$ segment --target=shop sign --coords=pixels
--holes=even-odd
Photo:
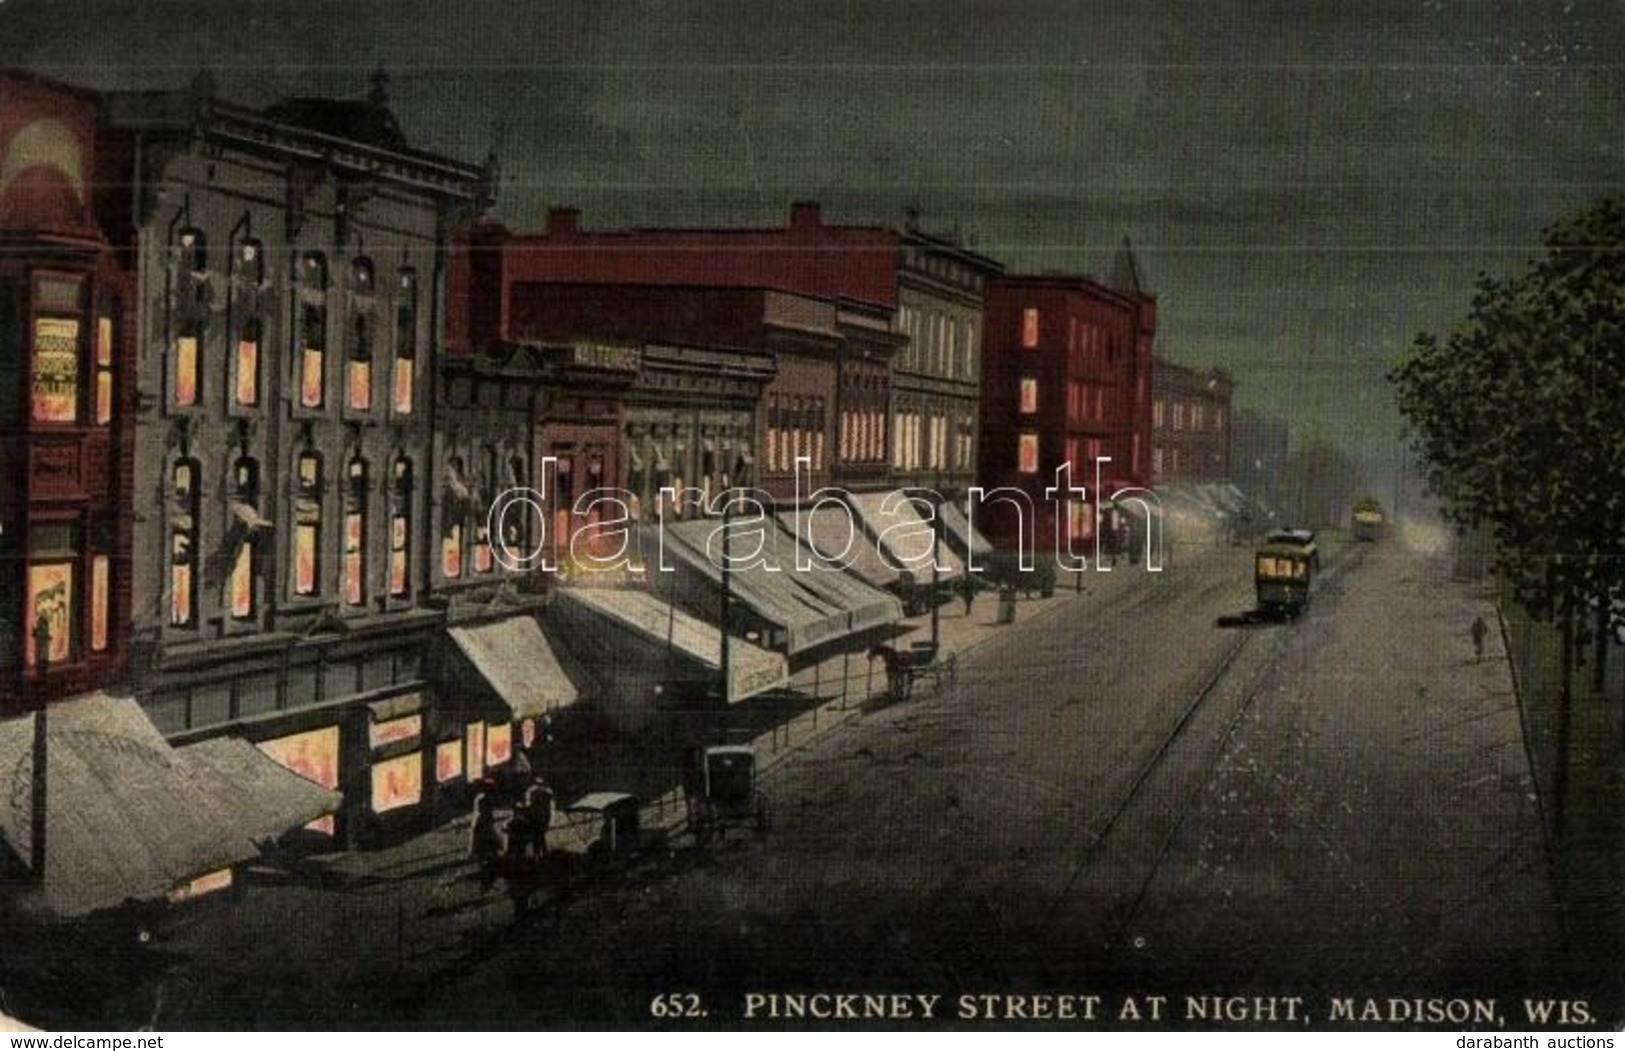
[[[422,716],[418,714],[380,722],[373,722],[369,727],[369,743],[371,748],[377,749],[401,742],[420,738],[422,730]]]
[[[641,365],[641,355],[638,347],[594,342],[578,342],[572,345],[572,363],[577,366],[625,372],[637,372]]]

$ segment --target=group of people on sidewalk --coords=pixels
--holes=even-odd
[[[473,819],[470,829],[468,856],[478,865],[480,878],[487,890],[494,884],[500,859],[544,858],[547,853],[547,835],[552,823],[555,798],[550,787],[539,778],[532,781],[515,804],[505,825],[499,827],[496,805],[496,784],[485,785],[475,798]]]

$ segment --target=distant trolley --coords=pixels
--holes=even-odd
[[[1353,514],[1353,533],[1355,541],[1370,542],[1376,541],[1381,534],[1386,523],[1385,515],[1380,505],[1373,500],[1368,500],[1356,505]]]
[[[1255,558],[1255,579],[1258,611],[1267,616],[1295,619],[1309,604],[1313,579],[1320,568],[1314,533],[1309,530],[1281,530],[1269,534],[1257,550]]]

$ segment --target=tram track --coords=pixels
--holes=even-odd
[[[1247,628],[1227,647],[1200,680],[1200,685],[1155,749],[1140,763],[1126,793],[1111,810],[1096,836],[1086,847],[1046,909],[1048,919],[1058,914],[1076,889],[1083,876],[1103,853],[1122,821],[1145,796],[1145,790],[1192,725],[1258,635],[1256,629]],[[1275,650],[1252,680],[1196,774],[1193,782],[1197,787],[1209,781],[1220,758],[1225,754],[1242,722],[1270,678],[1269,671],[1291,638],[1287,633],[1274,636]],[[1134,923],[1154,881],[1194,807],[1190,798],[1180,803],[1170,829],[1162,836],[1146,873],[1134,889],[1130,905],[1112,927],[1111,946],[1120,946]],[[1365,545],[1353,545],[1343,550],[1322,572],[1316,589],[1320,603],[1338,596],[1343,575],[1364,560]]]

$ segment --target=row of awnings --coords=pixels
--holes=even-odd
[[[784,532],[775,522],[761,521],[754,532],[760,543],[762,559],[749,557],[750,552],[728,552],[735,567],[729,574],[730,597],[772,628],[786,653],[794,654],[896,621],[903,615],[899,599],[839,569],[826,567],[799,572],[794,558],[792,533],[784,546],[778,543]],[[741,522],[724,527],[719,520],[667,520],[657,526],[659,551],[649,553],[657,590],[663,566],[699,580],[704,588],[722,588],[722,559],[718,543],[723,527],[737,540],[749,532]]]
[[[50,916],[73,917],[133,901],[164,897],[193,879],[257,857],[263,843],[337,809],[342,797],[291,772],[245,740],[224,737],[181,748],[170,746],[134,700],[96,693],[51,705],[46,718],[46,863],[32,903]],[[0,834],[16,868],[28,870],[33,859],[35,713],[0,723]]]

